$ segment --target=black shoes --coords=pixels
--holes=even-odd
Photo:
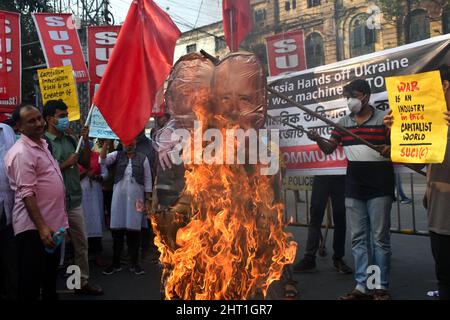
[[[315,272],[317,271],[316,266],[315,260],[303,258],[301,261],[294,265],[293,270],[294,272],[299,273],[310,273]]]
[[[301,260],[301,261],[294,265],[293,270],[294,272],[299,273],[308,273],[317,272],[315,260],[307,258],[305,258]],[[341,259],[337,260],[333,260],[333,264],[336,271],[342,274],[352,274],[353,270],[348,266],[347,267],[346,263]]]
[[[345,263],[342,259],[338,259],[340,260],[334,260],[333,263],[334,266],[336,271],[343,274],[352,274],[353,272],[353,270],[348,266]]]

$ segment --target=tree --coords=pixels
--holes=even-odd
[[[22,100],[29,102],[34,101],[34,82],[33,77],[35,71],[26,68],[45,63],[44,56],[39,41],[37,33],[31,14],[33,12],[52,12],[52,7],[50,4],[50,0],[1,0],[0,5],[0,10],[3,10],[21,13],[21,26],[22,58],[22,67],[24,69],[22,76]]]

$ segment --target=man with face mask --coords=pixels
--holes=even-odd
[[[66,193],[66,204],[69,220],[69,227],[68,234],[72,242],[75,253],[75,264],[79,266],[81,270],[81,289],[75,289],[75,293],[79,294],[94,295],[103,295],[102,289],[89,283],[88,245],[82,205],[82,190],[80,182],[80,173],[76,164],[79,163],[85,168],[89,168],[90,156],[90,148],[88,135],[89,129],[84,127],[81,133],[84,140],[84,147],[80,155],[75,153],[77,146],[77,140],[66,133],[69,127],[68,109],[66,104],[61,100],[50,100],[45,104],[43,115],[47,125],[47,131],[44,136],[49,146],[50,151],[59,164],[64,181]]]
[[[394,195],[394,186],[395,182],[393,166],[389,158],[389,131],[383,123],[384,112],[377,110],[369,104],[371,92],[368,82],[361,79],[353,81],[344,87],[344,93],[350,113],[339,121],[340,125],[378,147],[379,152],[368,147],[356,139],[336,129],[332,131],[331,140],[322,139],[315,131],[307,135],[310,139],[317,142],[322,151],[327,154],[331,154],[341,144],[348,160],[346,181],[345,204],[350,224],[352,241],[352,251],[355,262],[355,272],[356,288],[350,293],[339,299],[346,300],[356,300],[367,299],[386,300],[391,298],[388,292],[391,250],[390,239],[390,213]],[[380,282],[371,296],[366,285],[368,277],[367,273],[369,265],[376,265],[380,271]],[[369,264],[369,244],[371,249],[373,260]]]

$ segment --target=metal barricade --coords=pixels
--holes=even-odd
[[[426,210],[422,205],[422,199],[426,191],[426,182],[424,178],[412,173],[402,174],[402,177],[409,177],[409,184],[411,203],[402,205],[400,197],[399,187],[396,185],[396,195],[397,201],[394,202],[391,214],[392,223],[391,232],[395,234],[413,235],[420,236],[429,236],[427,229],[428,224]],[[308,227],[310,219],[310,200],[311,190],[290,189],[288,185],[284,190],[285,210],[285,221],[289,226]],[[332,209],[330,201],[328,201],[324,222],[321,227],[324,229],[323,238],[324,242],[328,234],[328,229],[334,229],[332,221]],[[288,204],[288,195],[293,192],[294,200],[294,208]],[[304,204],[304,209],[300,211],[298,207]]]

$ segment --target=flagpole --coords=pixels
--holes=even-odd
[[[85,122],[84,127],[89,126],[90,124],[91,119],[94,108],[94,104],[92,104],[89,111],[87,118]],[[79,154],[80,151],[83,138],[84,137],[80,137],[78,143],[75,153]]]
[[[230,29],[231,47],[231,52],[235,52],[236,51],[234,47],[234,36],[233,19],[233,9],[230,9],[229,11],[230,25]]]

